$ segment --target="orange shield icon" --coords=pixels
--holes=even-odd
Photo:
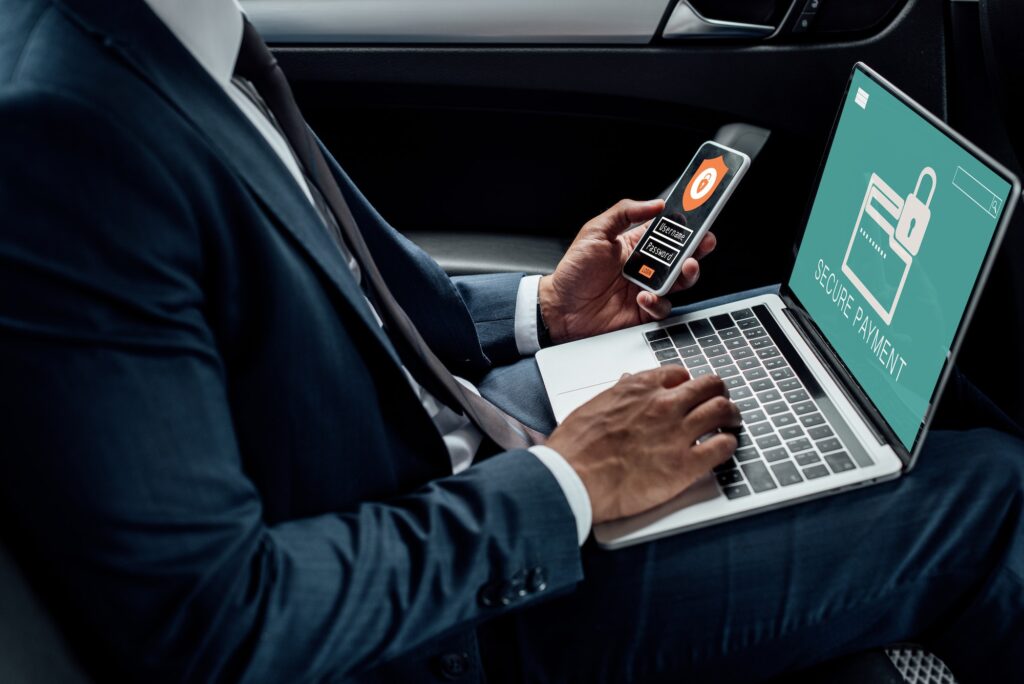
[[[703,205],[712,195],[729,170],[724,161],[723,155],[714,158],[704,160],[689,182],[683,193],[682,200],[683,211],[691,211]]]

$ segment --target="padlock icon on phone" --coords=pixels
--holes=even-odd
[[[934,170],[930,167],[925,167],[921,172],[913,191],[904,201],[895,232],[895,236],[899,243],[906,248],[911,255],[916,256],[919,250],[931,216],[930,204],[934,195],[937,183],[937,178]],[[921,196],[921,186],[926,177],[930,178],[931,183],[927,198],[922,203]]]

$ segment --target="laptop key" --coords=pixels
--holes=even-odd
[[[680,359],[676,358],[660,362],[660,366],[666,366],[673,365],[684,366],[683,362]]]
[[[769,422],[765,421],[750,426],[749,430],[752,435],[756,437],[772,433],[773,429]]]
[[[766,417],[763,411],[759,410],[740,413],[744,424],[751,424],[761,422],[766,420]]]
[[[800,417],[800,422],[806,427],[811,427],[825,423],[824,417],[819,413],[805,415]]]
[[[686,365],[690,367],[708,364],[706,358],[700,354],[691,356],[685,357],[684,356],[683,360]]]
[[[721,344],[709,346],[704,348],[704,353],[709,357],[719,356],[720,355],[727,354],[726,348]]]
[[[794,424],[786,427],[780,428],[779,433],[784,440],[794,439],[800,437],[804,434],[803,429],[798,425]]]
[[[760,367],[760,362],[755,358],[745,358],[737,361],[737,366],[742,370],[748,370]]]
[[[671,358],[675,358],[678,356],[676,351],[673,347],[673,349],[668,349],[655,352],[656,357],[659,361],[664,360]]]
[[[713,468],[713,471],[717,474],[724,473],[731,470],[735,471],[737,465],[731,456],[729,459],[724,462]]]
[[[729,388],[729,397],[735,400],[751,398],[753,394],[749,387],[743,385],[733,388]]]
[[[727,389],[731,392],[744,386],[745,384],[744,380],[741,375],[736,375],[736,376],[724,378],[724,381]]]
[[[723,492],[728,499],[735,499],[750,495],[750,489],[744,484],[740,484],[738,485],[729,486],[723,488]]]
[[[743,478],[742,473],[738,470],[733,469],[723,473],[719,473],[716,477],[719,484],[725,486],[743,482]]]
[[[747,447],[745,448],[740,448],[735,451],[733,458],[740,463],[756,460],[759,458],[758,452],[752,447]]]
[[[666,329],[657,329],[645,333],[645,336],[648,341],[651,341],[668,337],[670,335]]]
[[[693,335],[698,338],[714,334],[714,329],[707,320],[701,319],[689,322],[690,329]]]
[[[701,347],[707,347],[720,344],[721,342],[720,338],[716,335],[707,335],[709,336],[700,337],[696,340]]]
[[[761,338],[756,338],[749,341],[750,346],[755,349],[759,349],[768,348],[773,345],[773,341],[768,337],[759,337]]]
[[[812,439],[819,440],[833,435],[834,433],[828,425],[821,425],[808,429],[808,434]]]
[[[791,413],[783,413],[772,417],[772,422],[777,427],[784,427],[796,423],[796,417]]]
[[[794,378],[790,378],[788,379],[782,380],[779,384],[780,389],[785,392],[793,391],[801,388],[801,385],[798,379]]]
[[[773,434],[757,438],[756,441],[757,445],[763,450],[781,445],[781,441],[779,437]]]
[[[817,408],[815,404],[811,401],[807,401],[799,403],[792,405],[793,410],[797,415],[801,415],[815,411]]]
[[[824,455],[825,460],[834,473],[839,473],[855,469],[857,467],[844,450],[838,452],[830,453]]]
[[[748,347],[747,347],[731,351],[733,358],[738,360],[743,359],[749,358],[754,356],[754,350]]]
[[[760,322],[755,318],[744,318],[746,319],[738,320],[737,323],[738,327],[742,330],[744,330],[759,326]],[[735,319],[735,313],[734,316]]]
[[[699,346],[694,344],[692,345],[682,346],[678,346],[679,352],[681,356],[686,357],[700,355],[702,352]]]
[[[775,448],[764,451],[763,455],[765,460],[769,462],[776,462],[781,460],[788,459],[789,455],[785,448],[778,447],[780,448]]]
[[[732,317],[737,321],[744,318],[750,318],[754,316],[752,310],[748,308],[743,309],[732,312]]]
[[[741,338],[734,338],[732,339],[728,339],[724,341],[726,347],[731,350],[742,348],[747,346],[747,342]]]
[[[767,371],[762,368],[757,367],[751,370],[745,371],[744,376],[749,380],[757,380],[762,379],[768,377]],[[751,359],[752,361],[755,359]]]
[[[766,332],[763,328],[759,327],[750,328],[743,331],[744,337],[750,340],[767,336]]]
[[[813,450],[801,452],[794,455],[794,460],[801,466],[806,466],[821,462],[820,456]]]
[[[651,342],[650,346],[653,351],[659,351],[665,349],[670,349],[674,346],[671,340],[667,338],[663,338]]]
[[[808,400],[810,398],[808,394],[803,389],[799,389],[786,392],[786,400],[792,403],[795,403]]]
[[[831,438],[816,442],[816,446],[822,453],[839,450],[842,446],[839,440],[835,438]]]
[[[773,358],[764,360],[764,367],[770,370],[786,366],[786,361],[782,356],[778,356]]]
[[[691,378],[696,378],[711,374],[712,372],[711,367],[707,365],[703,365],[695,368],[690,368],[689,370]]]
[[[802,482],[803,478],[795,466],[790,462],[775,464],[771,468],[780,485],[784,486],[788,486]]]
[[[765,465],[759,461],[742,464],[741,468],[748,481],[755,492],[761,492],[775,489],[776,485],[770,473]]]
[[[794,373],[791,369],[787,367],[783,367],[771,371],[770,373],[772,378],[777,381],[781,381],[785,379],[794,377]]]
[[[710,362],[712,366],[717,368],[731,364],[733,360],[730,356],[726,355],[710,358]]]
[[[735,327],[729,327],[718,331],[718,335],[724,340],[733,339],[741,336],[740,330]]]
[[[752,446],[752,441],[750,435],[746,433],[740,433],[737,437],[737,448],[740,448]]]
[[[692,345],[696,342],[685,322],[668,327],[667,332],[677,347]]]
[[[757,380],[750,383],[751,389],[756,392],[760,392],[766,390],[771,389],[775,386],[770,379],[764,378],[766,379]]]
[[[803,476],[809,480],[814,479],[830,475],[830,473],[824,464],[819,464],[803,469]]]
[[[740,401],[735,401],[735,397],[731,397],[735,402],[737,407],[741,412],[750,411],[759,407],[759,404],[757,400],[753,398],[744,399]]]
[[[801,438],[788,442],[787,446],[791,452],[795,453],[813,449],[810,441],[805,438]]]
[[[766,359],[781,356],[779,351],[776,347],[772,346],[763,348],[757,350],[757,356],[762,359]]]
[[[782,401],[779,401],[768,404],[764,406],[769,415],[775,415],[781,413],[786,412],[789,408],[786,402]]]
[[[758,399],[763,403],[769,403],[778,401],[782,399],[781,394],[776,390],[772,389],[772,390],[762,392],[758,394]]]
[[[719,314],[710,318],[710,321],[715,329],[718,330],[725,328],[732,327],[734,324],[731,318],[728,314]]]
[[[716,373],[722,378],[725,379],[734,376],[739,376],[740,371],[738,369],[735,365],[730,365],[717,369]]]

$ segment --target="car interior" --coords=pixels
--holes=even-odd
[[[719,247],[704,261],[698,286],[675,296],[680,304],[781,281],[789,268],[822,154],[853,64],[865,62],[1018,175],[1024,161],[1024,6],[1012,0],[501,0],[473,4],[454,0],[244,0],[241,4],[275,51],[309,122],[355,182],[390,223],[434,257],[451,274],[551,271],[582,224],[621,198],[649,199],[664,194],[702,141],[715,140],[749,154],[752,167],[714,227]],[[1024,422],[1024,359],[1014,351],[1024,346],[1023,212],[1017,212],[959,358],[959,367],[1011,417]],[[87,681],[7,552],[0,557],[0,681]],[[941,682],[956,676],[913,644],[893,644],[888,650],[855,654],[779,680],[786,682]]]

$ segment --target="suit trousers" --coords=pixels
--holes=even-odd
[[[916,468],[897,480],[615,551],[604,551],[589,540],[582,550],[585,579],[572,592],[488,624],[481,631],[481,646],[489,681],[616,682],[756,682],[853,652],[909,641],[922,644],[944,659],[961,682],[1024,681],[1024,451],[1019,428],[961,375],[954,372]],[[536,428],[549,431],[555,426],[534,361],[530,359],[493,371],[481,385],[483,394]],[[775,289],[764,288],[674,310],[675,314]]]

